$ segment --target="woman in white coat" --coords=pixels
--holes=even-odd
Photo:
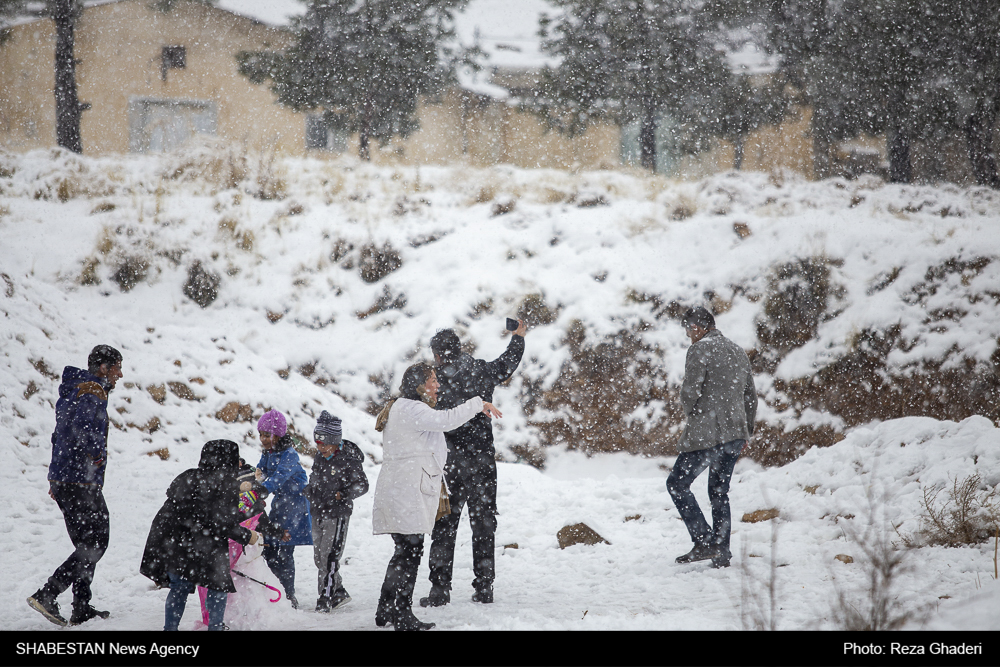
[[[395,551],[388,565],[376,616],[376,624],[382,626],[391,621],[396,630],[422,630],[432,628],[434,623],[421,623],[412,613],[412,597],[423,546],[424,535],[432,532],[444,489],[443,469],[448,455],[444,433],[458,427],[481,412],[491,417],[502,417],[493,405],[475,397],[452,409],[439,411],[433,409],[437,396],[438,384],[433,367],[426,364],[417,364],[408,368],[403,376],[399,397],[388,404],[378,417],[376,428],[383,433],[383,464],[375,487],[373,517],[373,534],[391,534],[395,544]]]

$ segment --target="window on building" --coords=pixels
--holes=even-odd
[[[216,134],[218,113],[216,103],[209,100],[178,100],[135,97],[129,99],[128,117],[129,121],[129,151],[137,153],[152,153],[170,151],[181,145],[196,134]]]
[[[345,151],[347,146],[347,136],[345,132],[332,127],[321,114],[308,114],[306,118],[305,145],[307,150],[325,150],[339,153]]]
[[[163,46],[161,53],[161,77],[164,82],[167,78],[167,71],[170,69],[184,69],[186,66],[186,50],[184,46],[172,45],[174,46]]]

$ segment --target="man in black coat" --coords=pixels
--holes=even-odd
[[[239,470],[239,452],[237,443],[227,440],[213,440],[204,445],[198,467],[187,470],[174,479],[167,491],[167,499],[152,521],[139,572],[161,587],[170,587],[165,608],[165,630],[177,630],[188,597],[199,584],[207,589],[206,606],[209,613],[209,630],[224,630],[223,620],[228,593],[237,592],[230,573],[229,539],[244,545],[257,543],[260,534],[239,525],[243,517],[239,510],[240,485],[236,478]],[[245,482],[247,490],[251,483]]]
[[[472,537],[475,602],[493,603],[494,562],[496,519],[497,474],[492,426],[488,416],[480,414],[455,430],[445,433],[448,451],[445,475],[450,496],[451,512],[438,519],[433,530],[429,558],[431,590],[428,596],[420,600],[421,606],[440,606],[450,602],[456,535],[463,508],[468,503]],[[493,362],[476,359],[461,350],[460,340],[452,329],[441,330],[430,341],[437,365],[437,379],[440,385],[436,409],[451,409],[478,395],[484,402],[492,402],[494,388],[511,377],[523,356],[526,327],[523,321],[519,321],[505,352]]]

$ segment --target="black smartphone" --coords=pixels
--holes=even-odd
[[[519,326],[519,321],[508,317],[506,320],[506,329],[513,332],[517,330]]]

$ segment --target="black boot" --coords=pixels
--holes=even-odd
[[[493,592],[492,587],[484,587],[476,590],[475,594],[471,597],[473,601],[485,604],[493,603]]]
[[[450,594],[449,590],[440,587],[436,585],[432,585],[429,595],[420,599],[419,603],[421,607],[437,607],[447,605],[450,601]]]
[[[392,597],[387,595],[386,595],[384,591],[380,597],[375,617],[376,626],[383,627],[392,621]]]
[[[714,546],[706,545],[696,544],[690,552],[676,558],[675,562],[682,564],[711,559],[716,556],[717,550]]]
[[[327,613],[331,611],[331,599],[325,595],[318,598],[315,610],[316,612]]]
[[[412,612],[411,607],[407,607],[401,610],[396,610],[393,620],[394,629],[397,631],[415,631],[428,630],[436,626],[434,623],[427,623],[419,621]]]
[[[65,618],[60,614],[58,605],[54,596],[46,592],[44,588],[38,590],[31,596],[27,598],[27,603],[34,609],[43,615],[46,619],[55,624],[64,627],[69,624]]]
[[[71,625],[79,625],[94,618],[106,619],[110,617],[110,612],[97,610],[88,603],[81,605],[74,604],[69,623]]]

